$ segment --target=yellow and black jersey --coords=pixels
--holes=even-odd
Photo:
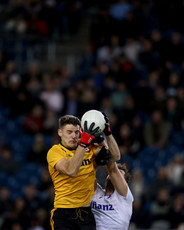
[[[56,163],[60,161],[60,160],[64,158],[71,159],[75,153],[75,150],[70,150],[66,148],[60,144],[53,146],[48,152],[47,156],[47,160],[50,174],[54,185],[55,193],[54,208],[75,208],[84,206],[90,203],[91,198],[94,194],[94,184],[96,173],[93,163],[93,159],[96,151],[96,147],[92,147],[89,151],[85,153],[81,166],[76,176],[77,177],[71,177],[62,173],[58,172],[55,168]]]

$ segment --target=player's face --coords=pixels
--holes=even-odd
[[[58,134],[61,138],[61,142],[65,147],[74,149],[77,146],[79,137],[79,125],[75,126],[71,124],[68,124],[63,127],[63,128],[58,130]]]

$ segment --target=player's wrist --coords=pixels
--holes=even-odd
[[[112,132],[110,128],[110,126],[111,125],[107,124],[104,130],[105,137],[106,136],[108,136],[112,134]]]
[[[103,131],[106,137],[107,136],[108,136],[112,134],[111,130],[108,116],[103,112],[102,112],[104,116],[105,121],[106,121],[104,130]]]
[[[86,148],[90,145],[88,145],[84,144],[86,143],[79,142],[79,146],[85,149]]]
[[[85,148],[89,146],[94,139],[95,137],[85,132],[82,132],[81,134],[81,138],[79,142],[79,144],[80,146]]]

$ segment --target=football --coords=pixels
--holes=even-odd
[[[81,119],[81,126],[83,130],[84,128],[84,122],[87,121],[87,127],[88,129],[93,122],[95,123],[95,125],[93,129],[96,129],[94,128],[99,127],[99,129],[97,133],[95,134],[97,135],[103,132],[104,128],[105,128],[105,124],[106,122],[104,116],[101,111],[95,110],[90,110],[83,114],[83,115]]]

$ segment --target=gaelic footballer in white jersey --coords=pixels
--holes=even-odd
[[[95,194],[92,198],[91,203],[91,208],[93,213],[95,217],[96,225],[96,230],[128,230],[130,221],[132,214],[133,195],[132,194],[125,179],[125,172],[122,173],[123,170],[118,167],[116,163],[112,163],[116,166],[115,167],[114,175],[108,167],[109,175],[106,181],[106,187],[104,191],[99,184],[96,184]],[[116,182],[119,182],[118,188]],[[116,178],[114,182],[114,177]],[[120,191],[123,190],[125,191]]]

